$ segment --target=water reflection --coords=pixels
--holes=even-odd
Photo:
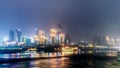
[[[7,54],[0,54],[0,58],[10,58],[8,59],[15,58],[34,58],[47,57],[55,57],[64,56],[68,56],[74,54],[73,52],[57,52],[49,53],[41,52],[31,51],[27,51],[23,53],[19,53]]]
[[[118,62],[114,60],[81,60],[83,59],[79,60],[78,58],[77,62],[75,59],[75,62],[73,58],[73,60],[68,59],[70,58],[61,57],[63,58],[58,58],[46,59],[42,59],[29,61],[25,61],[13,63],[8,63],[0,64],[0,67],[3,68],[9,68],[7,67],[14,68],[29,68],[27,67],[32,68],[119,68],[120,66],[120,65],[116,66],[117,65],[112,65],[113,62]]]
[[[73,59],[66,57],[62,57],[60,58],[56,58],[40,59],[36,60],[22,61],[18,62],[6,63],[0,64],[0,68],[9,68],[7,67],[12,68],[29,68],[27,67],[32,68],[120,68],[120,64],[116,66],[117,65],[113,65],[113,62],[117,63],[116,62],[118,61],[114,60],[100,60],[86,59],[72,58]],[[51,53],[39,52],[40,53],[36,52],[24,52],[24,53],[8,54],[0,54],[0,58],[30,58],[45,57],[52,57],[61,56],[65,56],[70,55],[75,53],[68,52],[70,53],[62,52],[64,53],[58,52]]]

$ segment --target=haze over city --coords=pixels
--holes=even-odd
[[[120,0],[0,0],[0,68],[53,68],[120,68]]]
[[[34,34],[34,29],[37,28],[44,30],[47,32],[48,32],[51,27],[55,27],[58,24],[60,24],[64,27],[62,29],[65,33],[70,34],[71,37],[73,41],[84,40],[90,40],[94,38],[95,36],[100,35],[108,35],[119,36],[120,32],[119,30],[120,20],[120,9],[119,0],[101,0],[97,1],[93,0],[88,1],[86,0],[83,1],[83,0],[61,0],[57,1],[53,0],[49,1],[50,0],[38,0],[32,1],[34,0],[24,1],[22,0],[18,1],[12,0],[8,1],[8,0],[6,1],[0,1],[0,35],[0,40],[2,40],[5,36],[9,36],[8,35],[9,30],[13,30],[18,28],[22,30],[23,35],[30,35],[30,36]]]

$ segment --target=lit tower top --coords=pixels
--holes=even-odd
[[[56,36],[57,32],[57,30],[52,28],[50,31],[51,36]]]
[[[54,44],[56,40],[57,30],[52,28],[50,31],[50,35],[52,43],[53,44]]]

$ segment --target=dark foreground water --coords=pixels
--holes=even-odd
[[[120,68],[120,62],[118,62],[115,60],[84,60],[86,59],[82,60],[83,59],[79,60],[79,59],[74,61],[72,58],[72,60],[66,57],[67,58],[63,57],[61,58],[57,58],[47,59],[43,59],[28,61],[22,61],[18,62],[6,63],[0,64],[0,68]]]

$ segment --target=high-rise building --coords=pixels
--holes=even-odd
[[[38,33],[39,42],[40,44],[44,44],[44,38],[45,36],[44,31],[39,30]]]
[[[13,30],[10,30],[9,33],[9,40],[10,42],[15,41],[15,35]]]
[[[21,43],[22,41],[25,45],[27,37],[26,36],[22,36],[21,39]]]
[[[21,42],[21,38],[22,34],[20,29],[16,29],[16,40],[17,42]]]
[[[62,27],[62,26],[63,25],[59,24],[57,26],[57,31],[60,35]]]
[[[57,43],[60,44],[61,43],[60,40],[60,35],[62,27],[61,23],[60,25],[59,23],[57,26]]]
[[[57,30],[55,29],[51,29],[50,31],[51,43],[52,44],[56,44],[56,42]]]
[[[103,45],[101,46],[107,45],[107,40],[105,39],[109,39],[107,37],[103,36],[96,36],[93,41],[95,45]]]
[[[64,44],[65,38],[65,36],[62,32],[59,37],[59,44]]]
[[[37,35],[35,35],[34,38],[34,44],[38,45],[39,43],[39,39]]]
[[[30,46],[31,44],[31,40],[32,39],[28,38],[26,40],[26,45]]]
[[[67,33],[65,36],[65,41],[64,39],[65,43],[64,41],[65,44],[70,44],[71,43],[71,39]]]

